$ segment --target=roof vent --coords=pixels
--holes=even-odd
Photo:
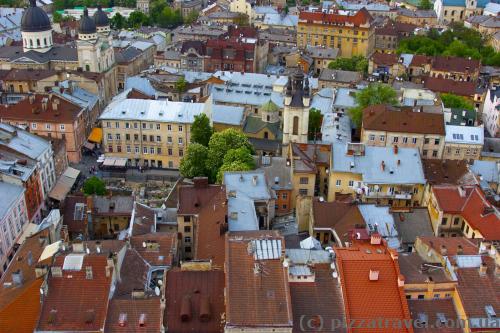
[[[93,279],[93,275],[92,266],[86,266],[86,279],[90,280]]]
[[[55,325],[55,324],[57,320],[57,310],[53,309],[52,309],[49,314],[48,319],[48,323],[54,325]]]
[[[479,268],[479,275],[481,276],[485,276],[487,273],[487,264],[485,263],[481,263],[480,267]]]
[[[85,316],[85,322],[86,324],[90,324],[94,322],[95,317],[95,313],[94,309],[90,309],[86,311]]]
[[[377,281],[379,278],[379,271],[377,270],[370,270],[369,275],[369,280],[372,281]]]

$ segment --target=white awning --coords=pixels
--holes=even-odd
[[[70,191],[72,187],[75,183],[77,178],[80,173],[80,171],[74,168],[68,167],[65,172],[61,175],[53,189],[49,192],[49,197],[55,200],[62,201]]]
[[[102,165],[105,166],[124,167],[126,166],[127,162],[127,158],[111,157],[105,157],[105,158]]]

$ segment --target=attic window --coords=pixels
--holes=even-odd
[[[437,317],[441,324],[445,324],[447,321],[444,313],[437,313],[437,315],[436,313]]]
[[[485,311],[489,319],[494,318],[496,318],[496,314],[494,309],[492,305],[486,305],[485,307]]]
[[[421,324],[422,323],[423,325],[427,324],[428,320],[428,318],[427,314],[423,313],[418,313],[418,318]]]
[[[125,313],[120,313],[119,317],[119,321],[118,325],[121,327],[125,327],[127,322],[127,314]]]
[[[85,316],[85,322],[86,324],[90,324],[94,322],[95,317],[95,313],[94,309],[90,309],[86,311]]]
[[[49,314],[48,319],[48,323],[50,324],[54,324],[56,323],[57,315],[57,310],[53,309],[52,309]]]
[[[377,270],[370,270],[369,273],[369,280],[372,281],[377,281],[379,277],[379,271]]]
[[[140,317],[139,318],[139,327],[145,327],[146,325],[146,315],[145,313],[141,313]]]

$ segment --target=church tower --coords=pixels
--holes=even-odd
[[[86,71],[101,73],[108,71],[109,69],[113,67],[115,62],[109,25],[109,20],[101,15],[107,16],[101,9],[97,10],[93,18],[89,17],[87,8],[85,9],[83,15],[80,20],[79,27],[79,34],[77,44],[79,67]]]
[[[309,81],[307,77],[304,80],[304,74],[300,72],[297,72],[290,77],[289,77],[285,92],[284,106],[283,127],[283,145],[287,145],[291,142],[302,143],[308,143],[308,127],[310,103],[310,94]]]
[[[50,50],[53,46],[52,33],[52,28],[50,20],[44,10],[36,5],[36,0],[29,0],[30,5],[24,12],[21,21],[21,33],[23,44],[23,51],[27,52],[32,50],[38,52],[44,53]]]

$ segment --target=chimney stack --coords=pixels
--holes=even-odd
[[[446,254],[447,256],[447,249],[445,245],[443,243],[440,247],[440,251],[441,255],[445,256]]]
[[[394,149],[394,154],[397,155],[398,153],[398,146],[396,145],[394,145],[393,151]]]
[[[381,163],[381,170],[382,172],[385,171],[385,163],[383,160]]]
[[[457,255],[463,255],[463,246],[459,244],[457,247]]]
[[[479,267],[479,275],[482,276],[486,276],[487,272],[487,264],[483,262]]]
[[[86,279],[90,280],[93,279],[93,273],[92,266],[87,266],[85,267],[86,269]]]

